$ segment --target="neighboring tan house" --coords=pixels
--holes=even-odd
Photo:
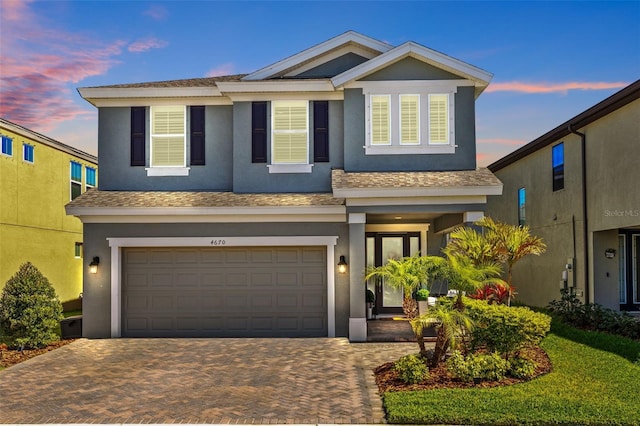
[[[514,282],[522,302],[542,307],[552,300],[560,298],[560,288],[567,288],[584,302],[595,303],[617,310],[640,311],[640,84],[639,80],[510,154],[488,166],[504,184],[503,196],[490,196],[486,215],[509,223],[529,225],[532,233],[543,238],[547,245],[547,252],[540,257],[530,256],[519,262],[514,271]]]
[[[4,287],[6,281],[18,271],[20,265],[28,261],[35,265],[52,283],[61,301],[66,302],[78,299],[82,291],[82,270],[83,242],[82,223],[77,218],[66,216],[64,207],[68,202],[90,188],[97,186],[97,158],[82,151],[30,130],[0,117],[1,152],[0,158],[0,289]]]
[[[348,336],[353,342],[367,339],[364,272],[366,265],[379,264],[389,258],[418,253],[438,254],[447,229],[482,217],[487,195],[501,194],[502,185],[490,171],[476,168],[475,100],[489,84],[492,74],[413,42],[395,46],[349,31],[250,74],[208,78],[82,88],[78,92],[99,110],[99,151],[102,159],[100,190],[87,192],[67,206],[67,212],[83,220],[85,236],[84,335],[88,337],[209,336]],[[402,294],[382,284],[368,283],[377,292],[378,313],[400,313]],[[87,272],[92,258],[100,261],[97,274]]]

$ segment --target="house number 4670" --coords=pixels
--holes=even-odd
[[[226,244],[226,240],[222,239],[217,239],[219,240],[214,239],[213,241],[212,239],[210,244],[213,246],[223,246]]]

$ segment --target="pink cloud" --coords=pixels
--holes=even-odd
[[[166,8],[160,5],[153,5],[143,12],[144,15],[148,16],[157,21],[162,21],[168,18],[168,12]]]
[[[0,116],[35,130],[45,132],[63,121],[87,116],[91,110],[87,106],[76,104],[74,100],[75,95],[70,83],[76,83],[88,77],[104,74],[118,62],[116,58],[121,53],[125,43],[121,41],[104,43],[85,34],[58,29],[41,21],[29,7],[29,2],[8,0],[2,0],[0,4],[0,49],[2,53],[2,71],[0,75]],[[5,34],[20,34],[20,37],[10,37]]]
[[[541,83],[530,83],[514,81],[512,82],[492,83],[487,87],[486,92],[497,92],[504,91],[536,94],[543,93],[560,93],[565,94],[570,90],[599,90],[616,89],[625,87],[630,83],[622,82],[575,82],[553,83],[539,82]]]
[[[481,138],[476,140],[479,145],[495,145],[511,147],[518,147],[524,145],[526,141],[514,139],[498,138]]]
[[[490,153],[478,152],[476,155],[476,162],[478,167],[485,167],[506,155],[506,152]]]
[[[134,42],[128,46],[128,51],[136,53],[140,52],[144,52],[156,48],[162,48],[167,46],[168,44],[167,42],[153,37],[149,37],[145,39],[138,40]]]
[[[206,73],[206,77],[211,77],[227,75],[233,75],[235,66],[231,63],[226,63],[218,66],[210,70]]]

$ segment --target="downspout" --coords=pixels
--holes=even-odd
[[[568,124],[568,131],[573,134],[580,136],[581,140],[581,155],[582,189],[583,226],[584,261],[585,290],[585,303],[589,303],[590,299],[589,288],[590,287],[589,280],[590,275],[589,272],[589,257],[588,234],[588,224],[587,201],[587,189],[586,166],[586,135],[573,129],[572,125]]]

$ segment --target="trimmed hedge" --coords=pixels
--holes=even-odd
[[[409,354],[398,359],[394,364],[393,370],[397,372],[401,380],[405,383],[412,384],[419,383],[425,380],[429,377],[429,371],[424,359],[418,355],[413,354]]]
[[[469,315],[476,325],[472,331],[472,349],[484,347],[491,352],[498,352],[506,358],[513,356],[515,352],[527,345],[538,345],[550,329],[551,319],[548,315],[535,312],[526,307],[512,307],[496,304],[489,304],[485,301],[468,299],[465,303]]]

